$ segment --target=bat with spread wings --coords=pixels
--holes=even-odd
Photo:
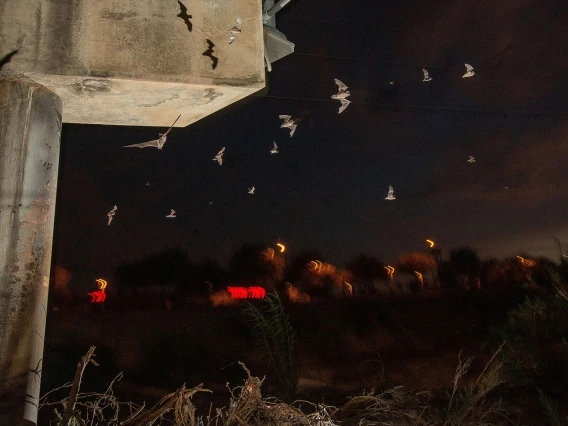
[[[190,33],[192,30],[192,24],[190,20],[192,17],[192,15],[188,15],[187,12],[188,10],[186,6],[178,0],[179,1],[177,1],[180,7],[181,12],[177,15],[176,16],[182,19],[186,25]]]
[[[212,67],[213,71],[217,66],[218,62],[218,57],[217,57],[213,55],[214,51],[213,49],[215,45],[211,40],[207,39],[206,40],[208,44],[208,49],[201,55],[209,57],[212,61]]]
[[[163,134],[159,134],[159,138],[158,139],[146,142],[124,146],[125,147],[136,147],[140,148],[151,147],[155,147],[161,150],[166,142],[168,133],[169,133],[175,124],[179,119],[181,117],[181,113],[169,129]]]

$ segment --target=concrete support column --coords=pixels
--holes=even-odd
[[[6,78],[0,80],[0,425],[35,425],[37,421],[38,398],[39,398],[53,233],[62,115],[62,101],[57,95],[37,83]]]

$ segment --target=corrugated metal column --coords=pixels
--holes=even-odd
[[[62,110],[62,101],[54,93],[35,83],[8,78],[0,80],[0,425],[36,425],[41,376],[55,208]]]

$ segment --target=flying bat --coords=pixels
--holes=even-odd
[[[201,55],[209,57],[212,61],[212,67],[213,71],[217,66],[218,62],[218,57],[217,57],[213,55],[214,51],[213,49],[215,45],[211,40],[207,39],[208,47],[208,49]]]
[[[115,205],[112,210],[108,213],[107,212],[108,220],[108,224],[109,226],[114,216],[116,211],[117,211],[117,205]]]
[[[159,134],[159,138],[158,139],[146,142],[135,144],[124,146],[125,147],[136,147],[140,148],[151,147],[155,147],[161,150],[166,142],[168,133],[169,133],[175,124],[181,116],[181,113],[169,129],[163,134]]]
[[[279,115],[280,120],[281,119],[285,121],[279,126],[282,128],[289,128],[290,130],[290,137],[292,137],[296,129],[297,125],[292,117],[288,115]]]
[[[229,44],[232,44],[233,42],[236,38],[236,34],[241,32],[241,28],[242,22],[241,18],[237,18],[235,25],[230,29],[226,31],[229,33]]]
[[[169,209],[171,210],[170,214],[165,217],[169,218],[176,218],[176,213],[174,209]]]
[[[428,71],[426,69],[422,69],[424,76],[423,82],[427,82],[432,80],[432,79],[429,75]]]
[[[338,79],[334,79],[334,80],[338,87],[338,93],[331,96],[331,98],[335,100],[339,100],[341,103],[341,105],[338,111],[338,115],[339,114],[345,110],[350,103],[350,101],[346,99],[350,94],[350,93],[347,89],[349,88],[348,87]]]
[[[248,189],[248,193],[252,195],[254,195],[255,189],[254,185],[253,187],[249,188]]]
[[[19,49],[17,49],[9,53],[0,59],[0,70],[2,69],[4,65],[10,62],[12,57],[16,54],[18,53]]]
[[[177,1],[180,7],[181,11],[178,15],[175,15],[178,17],[182,19],[186,25],[190,33],[192,30],[192,24],[189,19],[191,19],[193,15],[188,15],[187,12],[187,7],[182,3],[179,0]]]
[[[213,159],[213,161],[216,161],[220,164],[218,165],[222,165],[223,160],[222,159],[223,153],[224,155],[225,147],[223,147]]]
[[[470,158],[466,161],[469,163],[475,163],[476,161],[475,157],[471,156],[468,157]]]
[[[386,198],[384,199],[387,200],[394,200],[396,199],[394,195],[394,190],[392,186],[390,184],[389,186],[389,190]]]
[[[475,73],[472,66],[468,64],[465,64],[466,69],[466,73],[461,77],[463,78],[470,77],[474,75],[475,75]]]
[[[277,154],[278,152],[278,148],[276,142],[273,142],[273,147],[270,151],[271,154]]]

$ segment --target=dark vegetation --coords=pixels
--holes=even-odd
[[[524,256],[501,260],[483,260],[470,248],[455,249],[444,262],[437,252],[404,254],[397,262],[392,280],[382,261],[360,253],[343,268],[327,264],[319,253],[305,253],[288,260],[279,252],[260,245],[245,245],[236,250],[227,270],[211,258],[192,263],[184,253],[173,250],[118,267],[105,305],[89,303],[87,296],[73,295],[56,276],[50,301],[43,372],[42,395],[72,379],[77,362],[91,345],[96,345],[97,367],[89,365],[83,376],[82,389],[106,389],[119,371],[124,375],[112,385],[114,401],[147,401],[140,414],[151,415],[151,406],[169,394],[170,424],[296,424],[483,425],[487,424],[568,425],[568,293],[566,265]],[[263,286],[268,290],[266,299],[234,302],[225,291],[226,285]],[[65,403],[44,406],[39,415],[52,420],[64,412]],[[112,409],[104,392],[89,395],[75,408],[89,417],[88,398],[103,398]],[[205,417],[177,421],[173,412],[184,409]],[[44,402],[56,402],[69,396],[68,387],[48,396]],[[133,404],[122,406],[122,416],[135,409]],[[300,405],[290,403],[299,399],[313,402]],[[210,412],[210,406],[227,408]]]

